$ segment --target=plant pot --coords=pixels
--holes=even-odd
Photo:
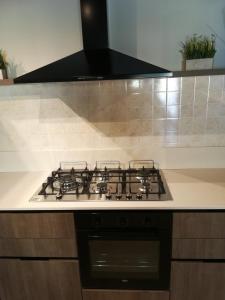
[[[7,79],[8,79],[8,77],[7,70],[5,69],[0,69],[0,80]]]
[[[212,58],[206,58],[204,59],[198,59],[186,60],[186,70],[206,70],[213,69],[213,63],[214,59]]]

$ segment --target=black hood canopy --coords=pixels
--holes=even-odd
[[[111,49],[109,47],[108,31],[107,12],[107,0],[80,0],[81,8],[82,29],[83,37],[83,45],[84,49],[76,53],[59,60],[26,74],[14,79],[14,83],[29,83],[52,82],[80,81],[89,80],[127,79],[138,78],[160,77],[165,76],[172,76],[171,72],[167,70],[140,60]]]

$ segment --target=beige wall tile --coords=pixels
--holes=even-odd
[[[180,107],[181,113],[181,118],[192,117],[193,115],[193,105],[181,105],[181,109]]]
[[[217,119],[218,121],[218,132],[221,134],[225,134],[225,116],[222,117]]]
[[[169,105],[171,106],[167,106],[167,118],[179,118],[180,116],[180,106],[178,105]]]
[[[224,93],[223,89],[218,90],[216,89],[210,89],[209,92],[209,102],[222,102],[224,99]]]
[[[200,117],[198,118],[205,117],[207,114],[207,103],[205,103],[199,104],[195,103],[193,109],[193,116],[196,118]]]
[[[207,122],[206,118],[194,118],[192,122],[193,126],[192,124],[192,132],[193,134],[204,135],[204,134],[206,130],[206,120]]]
[[[214,76],[210,76],[210,90],[223,90],[225,81],[224,78],[225,80],[225,76],[221,75],[216,76],[215,74]]]
[[[208,91],[209,85],[209,76],[200,76],[196,77],[196,79],[195,90],[200,90],[205,92]]]
[[[218,124],[219,126],[218,119],[216,118],[207,118],[206,125],[206,133],[209,134],[217,134],[218,130]]]
[[[136,120],[127,123],[127,136],[148,136],[152,135],[153,120]]]
[[[163,78],[159,79],[154,79],[154,91],[157,92],[161,92],[165,91],[163,92],[167,91],[167,80],[166,78]]]
[[[111,159],[115,157],[123,161],[142,157],[146,154],[146,158],[158,158],[162,162],[164,156],[158,155],[166,148],[170,149],[174,147],[175,154],[178,148],[225,147],[225,99],[224,76],[203,76],[182,78],[105,81],[65,83],[31,84],[0,87],[0,160],[13,152],[17,166],[31,169],[45,166],[53,166],[61,160],[87,160],[93,162],[98,159]],[[51,162],[46,163],[46,156]],[[0,168],[6,167],[5,162]],[[26,156],[29,162],[26,164]],[[8,165],[11,169],[11,161]]]
[[[176,132],[167,132],[165,136],[164,135],[164,139],[163,141],[164,145],[169,146],[174,146],[178,145],[179,136],[178,136]]]
[[[208,101],[209,96],[208,91],[200,90],[196,90],[195,92],[195,96],[194,101],[195,105],[202,105],[207,103]]]
[[[183,105],[193,105],[195,97],[194,96],[194,91],[189,91],[191,92],[184,93],[182,92],[180,100],[182,106]]]
[[[225,104],[221,103],[222,104],[218,103],[209,103],[208,106],[208,117],[224,117],[225,115]]]
[[[168,92],[179,91],[181,90],[181,78],[168,78],[167,85],[167,90]]]
[[[154,120],[153,125],[153,135],[164,135],[165,131],[166,133],[167,126],[166,121],[168,120],[164,119],[161,119],[163,120],[157,119],[159,120]]]
[[[183,135],[187,136],[185,135],[190,135],[192,134],[193,120],[192,118],[181,118],[179,121],[179,133],[182,137]]]
[[[153,119],[159,119],[166,118],[167,114],[167,107],[165,106],[157,106],[155,107],[154,105],[153,110]]]
[[[166,106],[167,102],[167,93],[165,92],[155,92],[153,95],[153,104],[155,107],[158,106]]]
[[[167,95],[167,105],[178,105],[180,104],[181,96],[180,92],[168,92]]]
[[[177,133],[178,135],[179,123],[179,119],[169,119],[171,120],[166,120],[166,132],[172,131]]]
[[[182,78],[182,92],[184,93],[188,93],[189,91],[193,91],[195,88],[196,81],[196,77],[186,77]]]

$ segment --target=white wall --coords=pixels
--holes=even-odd
[[[111,46],[118,50],[128,54],[134,55],[142,59],[173,70],[180,69],[181,57],[179,53],[179,43],[188,35],[196,32],[209,34],[215,31],[218,35],[217,43],[218,51],[215,61],[215,67],[225,67],[225,0],[127,0],[108,0],[110,32],[110,40]],[[11,62],[11,75],[14,77],[30,71],[82,49],[81,25],[79,0],[0,0],[0,48],[6,49]]]
[[[14,66],[11,71],[13,76],[25,73],[63,57],[81,49],[82,47],[80,13],[79,0],[18,0],[0,0],[0,48],[4,48],[7,52],[11,62]]]
[[[181,67],[181,56],[179,53],[179,47],[180,41],[183,41],[187,35],[192,35],[193,33],[206,34],[216,33],[218,35],[217,42],[218,51],[215,58],[215,67],[221,68],[225,66],[225,4],[224,0],[133,0],[108,0],[110,15],[109,21],[110,25],[110,40],[111,46],[122,52],[135,55],[139,58],[173,70],[179,70]]]

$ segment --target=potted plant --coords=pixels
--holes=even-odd
[[[216,40],[215,35],[211,35],[210,37],[207,36],[194,34],[192,37],[188,37],[185,42],[182,42],[181,46],[183,48],[179,51],[181,52],[183,56],[184,68],[186,70],[195,70],[212,69],[213,67],[213,62],[216,51]]]
[[[6,52],[2,49],[0,49],[0,79],[7,79],[8,77],[7,71],[7,67],[8,63],[6,57]]]

